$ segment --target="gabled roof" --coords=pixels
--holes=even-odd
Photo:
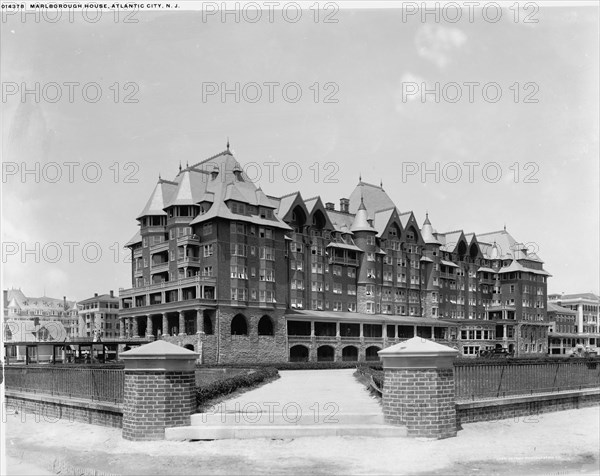
[[[525,245],[516,241],[505,229],[498,231],[478,234],[478,238],[484,242],[490,244],[495,242],[499,253],[498,259],[525,259],[542,263],[542,260],[534,253],[530,253]],[[491,248],[489,251],[491,254]]]
[[[285,220],[289,220],[292,218],[287,216],[295,206],[300,204],[305,210],[306,215],[308,216],[308,211],[305,206],[301,196],[300,192],[294,192],[278,198],[276,197],[268,197],[277,201],[278,206],[276,212],[280,219]]]
[[[448,252],[453,252],[457,247],[459,242],[464,238],[464,234],[462,230],[458,230],[445,233],[438,233],[436,237],[442,243],[441,250]],[[467,239],[463,241],[468,245]]]
[[[209,173],[192,167],[188,167],[177,176],[178,182],[177,188],[165,203],[164,208],[176,205],[194,205],[200,202],[205,192],[206,184],[210,178]]]
[[[365,182],[360,181],[350,196],[349,201],[349,213],[356,213],[360,205],[362,197],[369,214],[369,218],[373,218],[376,212],[394,207],[396,206],[391,199],[383,189],[382,187],[373,185]]]
[[[351,233],[350,229],[352,225],[354,219],[354,215],[333,210],[325,210],[328,217],[333,226],[335,231],[343,233]]]
[[[9,304],[15,304],[23,311],[68,311],[76,307],[76,301],[66,300],[66,309],[65,306],[65,300],[58,298],[54,298],[46,296],[38,297],[33,297],[25,296],[23,292],[19,289],[7,289],[7,300]]]
[[[214,170],[218,172],[208,178],[205,184],[205,190],[201,200],[210,201],[212,205],[206,213],[197,216],[190,224],[200,223],[218,217],[241,221],[288,230],[292,229],[280,219],[277,213],[274,220],[262,218],[256,215],[251,216],[232,213],[225,202],[233,200],[255,206],[260,206],[275,209],[282,204],[278,200],[267,197],[245,174],[237,161],[230,152],[226,151],[202,162],[193,166],[197,168],[201,165],[204,170]]]
[[[326,210],[320,197],[314,197],[308,200],[305,200],[305,202],[309,211],[309,220],[312,220],[312,218],[317,211],[321,211],[325,219],[326,223],[324,228],[334,230],[334,226],[329,217]]]
[[[135,244],[141,243],[142,241],[142,237],[139,229],[134,235],[125,245],[125,247],[129,247]]]
[[[168,203],[178,187],[178,183],[169,181],[163,179],[159,179],[153,191],[144,208],[137,218],[139,219],[145,216],[159,216],[166,215],[165,209],[165,203]]]
[[[535,269],[526,267],[521,264],[517,260],[513,259],[510,265],[501,268],[497,273],[521,272],[526,272],[540,275],[551,276],[548,272],[542,269]]]
[[[386,210],[382,210],[375,213],[374,216],[373,226],[377,232],[377,236],[381,237],[392,221],[397,220],[400,227],[402,230],[402,226],[397,214],[395,206]]]

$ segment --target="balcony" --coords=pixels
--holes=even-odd
[[[200,245],[200,241],[198,236],[196,235],[186,235],[177,238],[177,246],[192,245],[198,246]]]
[[[186,257],[178,258],[177,262],[178,266],[192,266],[199,267],[200,265],[200,257],[187,256]]]
[[[153,263],[150,270],[151,274],[155,274],[169,271],[169,264],[168,260],[163,262],[157,263]]]
[[[167,241],[163,241],[163,242],[152,244],[150,246],[150,252],[153,253],[168,251],[169,247],[169,242]]]
[[[130,297],[141,294],[158,291],[167,291],[177,289],[181,287],[192,286],[197,284],[216,285],[216,277],[207,277],[197,275],[199,276],[194,276],[177,280],[163,282],[157,284],[126,289],[119,288],[119,297],[122,298]]]

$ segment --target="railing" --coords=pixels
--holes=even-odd
[[[474,361],[470,362],[455,361],[455,391],[457,400],[471,400],[529,394],[556,392],[586,388],[595,388],[600,387],[600,359],[572,359],[556,362],[543,361],[537,362],[518,360],[491,362]]]
[[[158,291],[173,289],[190,284],[191,285],[202,283],[214,284],[216,281],[216,277],[212,276],[202,276],[199,275],[171,281],[165,281],[160,283],[132,288],[125,289],[123,288],[119,288],[119,297],[129,297],[135,294],[139,294],[147,292]]]
[[[115,369],[99,368],[82,368],[56,367],[43,365],[38,367],[34,366],[22,367],[5,366],[5,380],[6,388],[10,390],[28,392],[72,398],[79,398],[100,401],[122,403],[124,386],[124,370],[120,368]]]

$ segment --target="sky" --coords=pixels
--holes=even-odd
[[[2,98],[2,286],[21,288],[26,295],[80,299],[131,286],[129,256],[123,246],[136,233],[138,217],[159,178],[173,179],[180,164],[199,162],[224,150],[229,139],[234,155],[268,195],[280,196],[298,190],[306,198],[317,195],[339,206],[339,199],[349,196],[361,177],[363,181],[383,186],[402,212],[412,210],[421,224],[427,211],[436,231],[461,230],[480,233],[505,229],[541,256],[550,274],[548,292],[599,292],[599,63],[597,6],[541,6],[535,11],[503,10],[499,22],[484,18],[480,10],[453,23],[447,10],[440,18],[403,15],[400,9],[351,9],[339,2],[342,8],[321,13],[315,22],[314,10],[305,10],[295,23],[278,11],[253,24],[250,10],[238,18],[184,10],[136,12],[132,24],[105,11],[97,22],[85,21],[80,11],[52,23],[50,13],[39,19],[6,14],[0,26]]]

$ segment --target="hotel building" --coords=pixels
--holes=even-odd
[[[476,356],[480,350],[501,347],[520,355],[547,353],[548,323],[546,313],[547,274],[539,257],[505,231],[477,234],[460,231],[436,232],[427,216],[421,226],[412,212],[401,212],[382,187],[360,181],[348,197],[340,199],[338,207],[317,197],[304,199],[299,191],[280,197],[269,196],[251,182],[228,148],[223,152],[179,171],[172,180],[160,179],[137,218],[139,230],[127,244],[132,254],[131,289],[120,289],[120,335],[167,339],[197,351],[207,363],[378,360],[377,350],[417,335],[456,347],[464,356]]]

